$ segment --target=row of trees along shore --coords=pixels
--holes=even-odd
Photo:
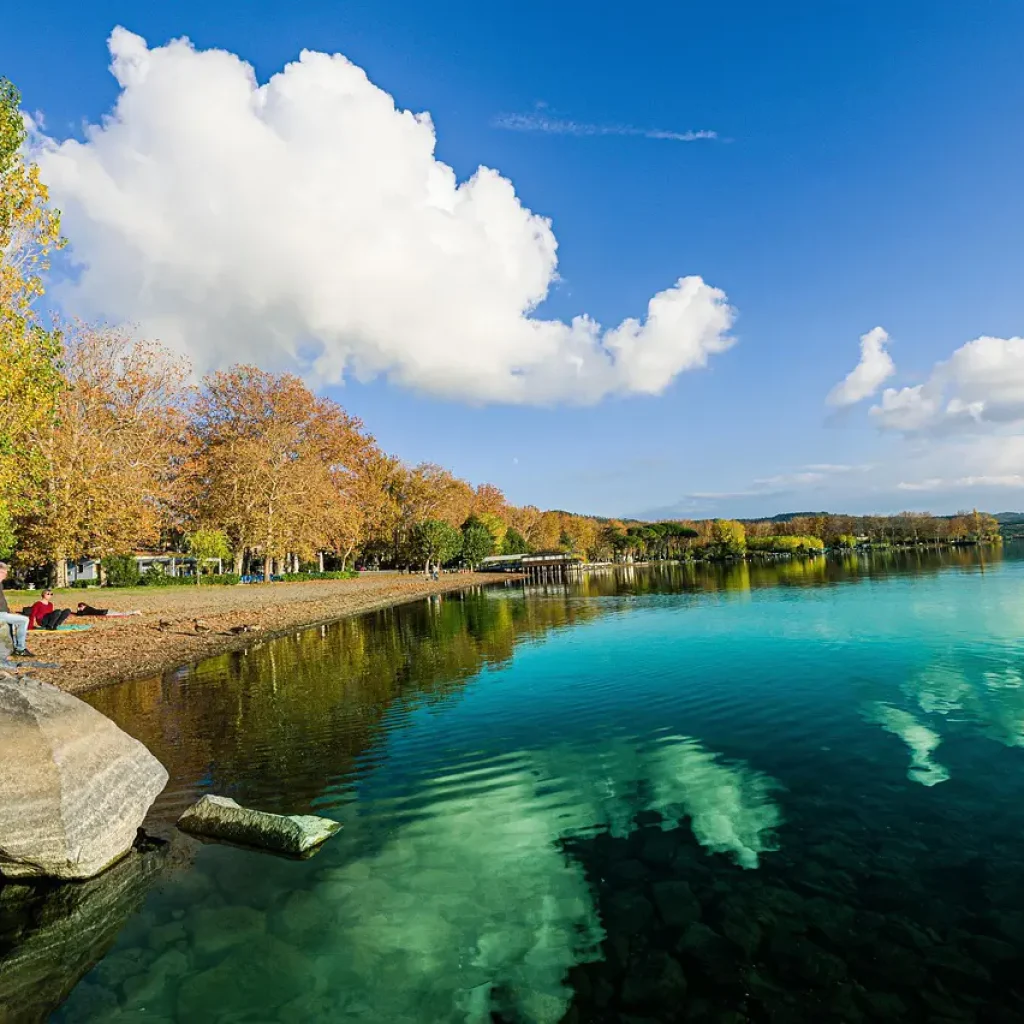
[[[208,375],[195,385],[189,365],[159,344],[134,339],[124,331],[74,322],[43,323],[35,310],[52,253],[63,246],[58,212],[51,208],[37,168],[24,160],[25,129],[15,87],[0,79],[0,554],[25,567],[50,567],[50,578],[63,585],[67,563],[92,558],[115,560],[139,549],[175,551],[188,546],[198,558],[227,558],[236,575],[252,567],[270,573],[349,568],[356,562],[385,566],[476,564],[489,554],[560,550],[594,561],[740,556],[748,552],[797,553],[864,544],[895,546],[986,542],[999,536],[995,519],[974,512],[947,519],[912,513],[891,517],[807,516],[785,522],[745,523],[730,521],[635,523],[511,505],[493,484],[470,485],[436,464],[408,466],[382,450],[361,423],[328,398],[315,395],[296,377],[244,365]]]

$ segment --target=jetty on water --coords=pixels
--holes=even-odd
[[[528,581],[536,583],[564,582],[581,574],[585,569],[590,568],[581,557],[563,552],[491,556],[484,559],[478,567],[480,572],[497,572],[522,574]]]

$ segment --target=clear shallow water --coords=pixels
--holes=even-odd
[[[637,571],[591,578],[584,586],[530,591],[504,587],[392,610],[276,641],[169,678],[99,691],[90,700],[161,756],[173,778],[153,815],[166,823],[201,792],[218,792],[269,810],[330,814],[347,827],[308,862],[285,861],[223,846],[175,843],[174,867],[129,907],[114,947],[72,992],[57,1021],[741,1021],[1020,1021],[1024,1007],[1024,562],[1008,554],[958,554]]]

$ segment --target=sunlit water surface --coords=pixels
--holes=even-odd
[[[125,923],[111,952],[87,974],[55,1017],[60,1021],[242,1022],[651,1021],[1021,1021],[1024,1007],[1024,563],[1008,551],[781,562],[765,566],[636,569],[547,590],[504,586],[395,609],[274,641],[166,678],[101,690],[89,700],[150,747],[172,774],[153,819],[166,823],[204,792],[223,794],[261,809],[337,817],[346,828],[309,861],[290,861],[224,846],[175,843],[173,861]]]

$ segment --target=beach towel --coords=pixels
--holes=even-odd
[[[86,624],[68,623],[60,626],[57,630],[39,629],[32,632],[33,637],[44,635],[48,635],[76,633],[88,630],[92,628],[92,624]]]

